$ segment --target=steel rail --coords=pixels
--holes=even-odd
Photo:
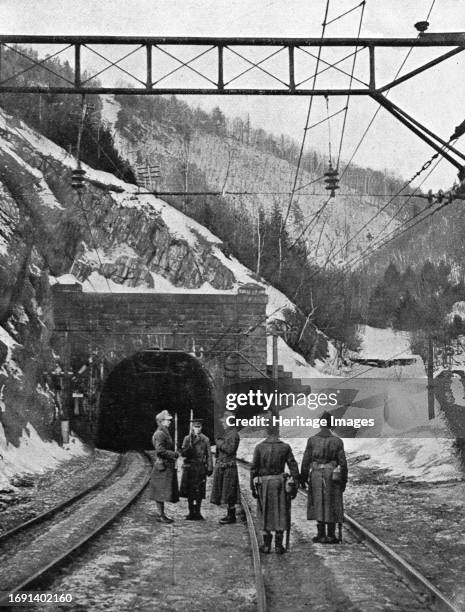
[[[135,492],[123,501],[116,509],[103,519],[90,531],[89,531],[78,540],[57,556],[51,561],[39,568],[31,575],[20,583],[8,589],[8,595],[0,600],[0,607],[9,604],[7,597],[10,595],[29,588],[42,578],[52,569],[57,567],[70,556],[93,538],[99,534],[114,520],[132,503],[137,499],[149,482],[152,463],[152,460],[148,453],[140,453],[145,459],[147,468],[147,472],[143,479],[142,483]]]
[[[257,536],[253,519],[248,501],[241,489],[241,504],[245,513],[252,554],[255,582],[257,594],[257,612],[267,612],[268,608],[267,605],[266,593],[261,562]]]
[[[460,612],[459,608],[441,592],[426,578],[409,563],[371,532],[352,517],[345,513],[345,520],[350,530],[359,538],[379,557],[398,572],[408,582],[410,586],[416,590],[426,594],[431,602],[435,607],[434,609],[439,612]],[[305,495],[304,491],[300,491],[301,494]]]
[[[354,536],[369,548],[371,552],[399,574],[409,585],[414,590],[428,597],[428,602],[434,605],[437,612],[462,612],[459,608],[416,569],[389,546],[381,540],[368,529],[348,514],[344,512],[344,526],[352,532]],[[237,461],[244,466],[250,467],[250,462],[246,460],[237,458]],[[306,497],[307,495],[303,488],[298,490],[299,495]]]
[[[42,522],[58,513],[60,511],[71,505],[86,495],[99,487],[109,478],[115,473],[121,464],[122,456],[123,455],[119,454],[115,463],[109,471],[107,471],[103,477],[93,484],[80,490],[78,493],[68,498],[56,505],[48,509],[36,516],[12,528],[0,535],[0,546],[11,537],[29,528]]]

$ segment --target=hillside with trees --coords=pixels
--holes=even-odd
[[[367,321],[373,325],[413,329],[422,313],[417,294],[410,287],[428,258],[434,263],[443,257],[450,274],[460,275],[465,254],[457,238],[465,222],[458,206],[453,204],[435,219],[439,231],[412,231],[366,259],[356,269],[344,268],[345,263],[365,253],[372,242],[377,243],[394,228],[403,226],[425,206],[425,200],[412,198],[405,207],[405,199],[390,197],[396,193],[410,194],[412,189],[402,190],[403,182],[392,175],[350,164],[343,172],[337,197],[328,200],[323,174],[328,168],[328,159],[315,150],[305,150],[301,160],[301,177],[294,194],[290,197],[299,156],[299,144],[287,136],[268,133],[252,125],[249,117],[226,117],[218,106],[209,112],[171,96],[118,96],[114,99],[86,96],[86,112],[83,116],[81,98],[71,95],[4,94],[2,104],[7,111],[22,119],[75,156],[80,122],[82,126],[79,158],[94,168],[113,173],[124,180],[135,183],[137,171],[151,167],[155,169],[154,180],[140,184],[142,190],[188,192],[188,195],[167,195],[165,200],[209,229],[223,240],[223,249],[288,296],[298,307],[308,326],[318,328],[334,339],[340,349],[358,347],[355,324]],[[5,50],[2,67],[6,76],[19,72],[12,80],[18,84],[25,79],[40,84],[44,78],[45,66],[36,66],[22,74],[37,55],[20,47]],[[56,73],[56,83],[73,77],[71,66],[51,57],[45,65]],[[311,357],[311,347],[299,347],[299,331],[291,333],[292,345]],[[394,263],[402,283],[384,272],[386,260]],[[112,105],[117,114],[113,121],[108,118],[108,108]],[[374,216],[377,220],[363,228]],[[213,191],[220,195],[204,195]]]
[[[95,95],[86,96],[86,104],[87,112],[83,115],[80,95],[49,94],[3,93],[0,102],[1,108],[17,117],[75,156],[80,123],[82,120],[82,131],[79,154],[80,159],[92,167],[112,173],[116,172],[126,181],[134,183],[135,178],[128,162],[122,158],[115,148],[111,132],[102,120],[102,105],[99,96]],[[74,77],[70,63],[60,61],[57,57],[42,61],[36,51],[17,46],[2,49],[2,79],[12,85],[20,85],[27,81],[29,85],[46,83],[52,86],[62,86],[65,80],[71,81]],[[32,67],[31,60],[43,63]],[[90,75],[83,73],[84,80]]]

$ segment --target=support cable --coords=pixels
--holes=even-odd
[[[424,163],[420,170],[415,173],[399,190],[395,195],[390,198],[386,204],[385,204],[366,222],[334,253],[333,257],[335,257],[345,249],[363,230],[367,228],[370,223],[389,207],[392,202],[424,171],[426,170],[439,155],[439,153],[435,153],[431,158]],[[329,262],[328,257],[323,267],[325,267]]]
[[[299,178],[300,170],[307,134],[314,98],[312,94],[310,98],[307,112],[306,121],[300,148],[291,194],[285,214],[281,224],[280,235],[283,232],[290,214],[297,185]],[[323,40],[326,29],[326,22],[328,15],[330,0],[327,0],[326,4],[324,17],[322,27],[321,39]],[[316,66],[316,72],[318,72],[322,50],[322,46],[320,44],[318,51]],[[314,74],[312,89],[315,89],[317,75]]]
[[[340,159],[345,131],[350,100],[350,96],[348,93],[346,101],[346,104],[342,128],[337,160],[336,169],[339,170]],[[358,6],[361,6],[361,11],[358,30],[357,39],[360,38],[364,15],[365,8],[366,4],[366,0],[365,0]],[[357,57],[357,53],[355,53],[353,59],[350,79],[349,84],[349,91],[352,87],[353,78],[355,70]],[[358,47],[356,47],[356,51],[358,51]]]
[[[335,22],[340,19],[356,10],[358,8],[365,5],[366,1],[367,0],[364,0],[357,5],[343,13],[338,16],[327,22],[327,26]]]
[[[407,221],[397,227],[393,230],[373,248],[373,244],[370,245],[351,261],[346,264],[349,267],[353,266],[383,247],[390,242],[394,240],[420,223],[430,217],[450,203],[450,201],[446,201],[446,203],[440,206],[427,215],[416,221],[415,223],[411,224],[413,220],[418,218],[433,207],[435,203],[432,203],[414,215]],[[442,160],[440,157],[436,163],[417,188],[419,190],[421,186],[433,172]],[[415,192],[410,196],[415,197]],[[401,228],[406,225],[405,229]]]
[[[92,232],[92,228],[90,223],[88,219],[86,211],[82,201],[82,194],[79,192],[77,193],[78,198],[79,208],[80,208],[88,229],[92,245],[95,251],[100,264],[100,267],[102,271],[102,275],[104,276],[106,282],[110,293],[113,293],[108,279],[103,273],[103,264],[98,248],[97,244]],[[91,281],[88,282],[92,285]]]
[[[358,152],[360,147],[374,122],[382,107],[378,106],[363,133],[351,156],[349,160],[346,164],[340,175],[340,179],[342,179],[352,162]],[[394,80],[397,79],[409,58],[412,52],[414,47],[412,45],[409,49],[397,71]],[[427,21],[431,14],[435,4],[435,0],[433,0],[427,15],[426,20]],[[386,90],[386,98],[389,93],[390,90]],[[419,37],[419,33],[417,37]]]
[[[288,251],[292,249],[309,230],[313,222],[317,223],[322,213],[329,203],[332,197],[328,197],[321,207],[316,212],[304,229],[299,235],[297,239],[292,243],[288,249]],[[343,139],[349,103],[349,94],[346,101],[344,120],[338,154],[338,158],[336,168],[337,171],[339,167],[339,162]],[[332,162],[331,145],[331,137],[329,117],[329,107],[328,96],[325,96],[326,100],[329,137],[329,157],[330,167]],[[366,0],[357,5],[362,7],[357,36],[357,41],[360,38],[363,21]],[[352,68],[350,76],[350,81],[349,88],[351,87],[353,80],[358,50],[358,48],[356,48],[353,58]],[[320,243],[323,227],[318,240],[318,245]],[[312,87],[315,88],[315,80]]]
[[[332,165],[332,156],[331,135],[331,126],[329,110],[329,97],[325,95],[326,107],[327,114],[328,134],[328,142],[329,158],[329,162],[330,168]]]

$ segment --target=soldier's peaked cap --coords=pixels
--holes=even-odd
[[[173,418],[167,410],[163,410],[163,411],[157,414],[156,416],[156,420],[159,421],[166,419],[168,419],[172,420]]]
[[[200,425],[200,427],[203,423],[203,419],[198,419],[194,418],[190,420],[190,423],[193,425]]]

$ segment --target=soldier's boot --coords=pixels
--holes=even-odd
[[[167,517],[164,511],[164,502],[156,502],[158,513],[154,516],[158,523],[159,522],[169,524],[173,523],[175,521],[172,519]]]
[[[222,524],[232,524],[236,523],[236,511],[234,506],[232,507],[228,507],[227,514],[226,516],[221,519],[220,519],[219,523]]]
[[[272,534],[269,532],[264,532],[263,535],[263,543],[260,547],[260,551],[264,553],[270,553],[272,540]]]
[[[333,522],[329,523],[327,523],[327,536],[324,543],[329,544],[334,544],[339,542],[339,541],[336,537],[335,532],[336,524]]]
[[[312,538],[313,543],[322,543],[325,539],[325,523],[318,520],[317,525],[317,535]]]
[[[201,513],[200,514],[202,500],[200,499],[199,498],[196,502],[195,511],[195,520],[205,520]]]
[[[195,520],[195,510],[194,501],[190,499],[188,499],[189,514],[185,516],[186,521],[187,520]]]
[[[275,552],[278,554],[282,554],[286,553],[286,549],[283,546],[283,532],[281,531],[276,531],[275,534]]]

